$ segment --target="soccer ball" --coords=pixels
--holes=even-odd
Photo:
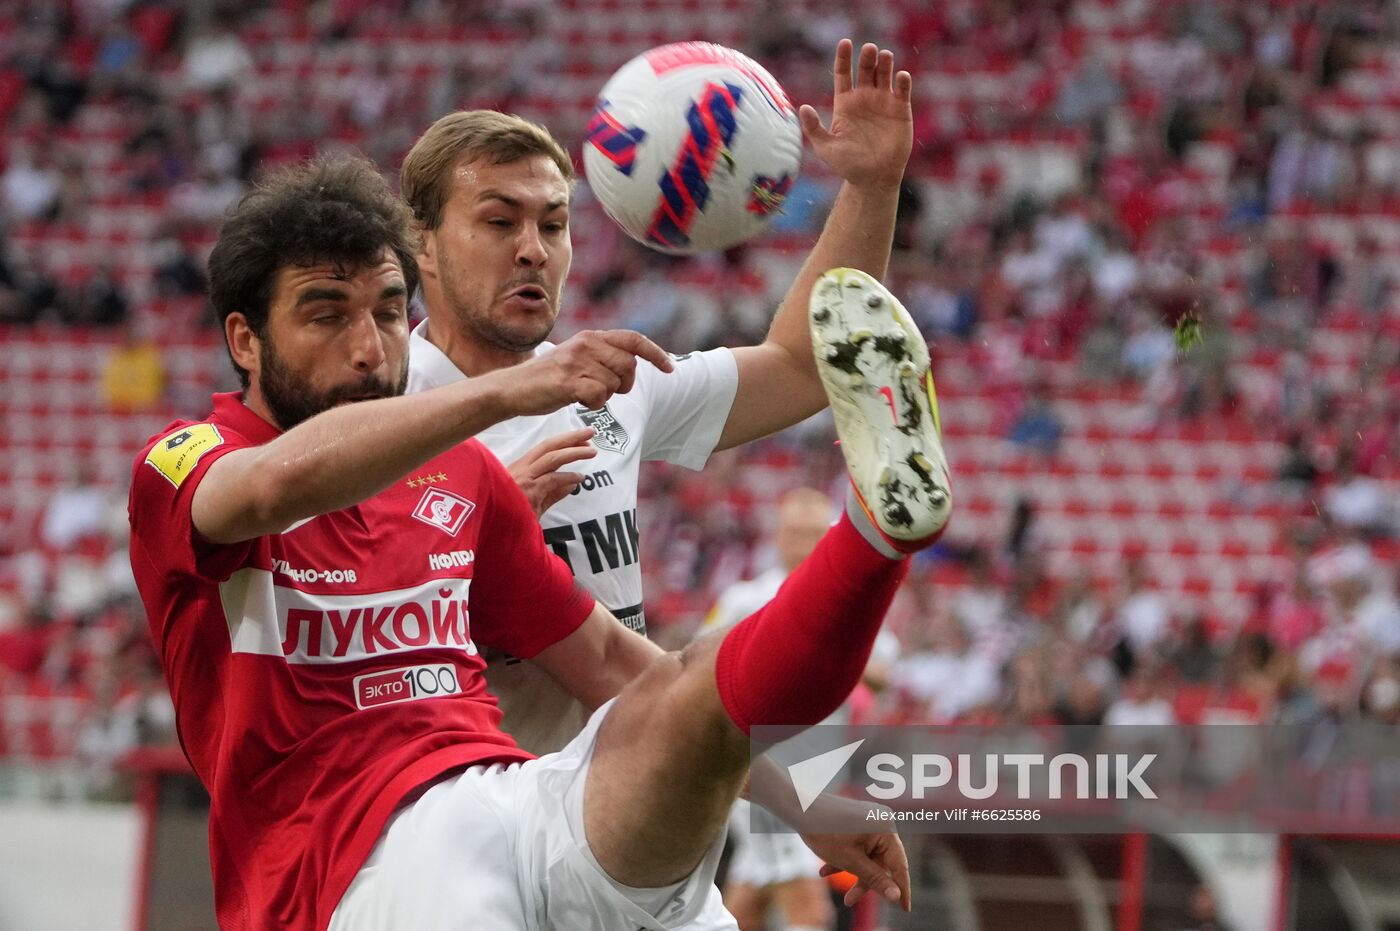
[[[737,51],[711,43],[687,42],[657,47],[634,58],[612,76],[602,90],[586,132],[583,158],[588,183],[607,212],[633,239],[665,253],[686,254],[727,249],[761,232],[779,211],[798,174],[802,153],[802,133],[796,111],[777,81],[755,61]]]

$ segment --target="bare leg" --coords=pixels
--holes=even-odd
[[[743,787],[749,763],[748,739],[726,715],[715,685],[714,661],[723,637],[717,636],[696,641],[684,653],[662,656],[623,692],[603,723],[588,774],[584,802],[585,829],[592,852],[611,877],[624,885],[648,888],[676,883],[693,871],[726,822],[733,802]]]
[[[601,867],[618,883],[652,889],[677,882],[692,872],[724,825],[749,769],[748,728],[756,723],[805,726],[818,722],[843,702],[860,677],[890,600],[904,574],[905,563],[877,553],[849,517],[833,527],[768,605],[730,630],[694,642],[683,653],[662,655],[623,691],[602,725],[585,786],[584,821],[588,842]]]

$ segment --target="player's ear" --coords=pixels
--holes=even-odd
[[[437,246],[435,230],[425,228],[415,220],[415,227],[418,237],[418,247],[416,257],[421,277],[437,277],[436,258]]]
[[[226,339],[230,355],[235,364],[245,371],[250,372],[256,371],[260,348],[258,337],[249,324],[245,315],[240,312],[235,312],[228,315],[224,323]]]

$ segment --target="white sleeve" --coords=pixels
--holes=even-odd
[[[721,348],[677,357],[673,373],[663,373],[646,363],[638,366],[638,387],[645,389],[642,399],[646,407],[646,424],[641,455],[644,460],[662,460],[694,470],[702,469],[718,442],[728,418],[737,390],[737,364],[730,349]]]

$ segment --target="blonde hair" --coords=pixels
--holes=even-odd
[[[484,159],[492,164],[504,164],[542,154],[553,161],[567,182],[572,183],[575,172],[569,155],[544,127],[515,115],[489,110],[455,111],[439,119],[419,138],[403,161],[400,173],[400,192],[417,220],[425,229],[435,229],[441,222],[446,202],[451,192],[451,175],[458,165]]]

